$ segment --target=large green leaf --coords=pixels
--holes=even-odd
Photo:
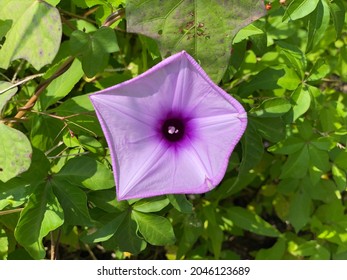
[[[193,211],[193,206],[191,202],[187,199],[185,195],[176,194],[178,195],[169,194],[171,195],[167,195],[168,198],[170,202],[173,206],[176,209],[180,212],[185,213],[192,213]]]
[[[329,25],[330,17],[329,7],[325,0],[320,0],[314,12],[309,15],[308,32],[308,36],[307,34],[308,40],[306,49],[306,53],[312,50],[319,42],[323,37],[325,34],[325,32]]]
[[[256,260],[278,260],[282,259],[283,255],[285,254],[286,248],[286,240],[283,238],[279,238],[275,244],[270,248],[266,249],[260,249],[256,255]]]
[[[91,217],[90,217],[87,205],[87,197],[85,193],[78,187],[69,183],[70,182],[57,178],[53,177],[51,181],[53,188],[53,190],[59,201],[64,211],[65,223],[72,225],[83,225],[88,226],[92,225]]]
[[[344,4],[342,0],[336,0],[332,1],[326,0],[330,8],[331,13],[334,24],[334,25],[336,32],[336,37],[340,37],[340,36],[342,32],[345,21],[345,8]]]
[[[77,60],[75,60],[67,71],[52,81],[47,88],[40,97],[39,102],[40,100],[41,110],[45,110],[51,105],[55,103],[69,94],[78,81],[82,78],[83,74],[81,63]]]
[[[51,184],[48,182],[37,186],[32,194],[29,198],[28,204],[25,207],[20,216],[15,232],[16,239],[30,254],[30,255],[36,259],[42,259],[45,255],[45,249],[42,243],[42,239],[49,233],[63,224],[63,213],[60,205],[53,193]]]
[[[293,137],[288,137],[288,138],[268,148],[268,151],[278,154],[292,154],[299,151],[300,150],[304,147],[305,143],[303,140],[303,139],[297,137],[291,136]]]
[[[82,67],[85,73],[88,77],[92,77],[98,73],[104,70],[108,63],[109,57],[109,53],[115,52],[119,50],[116,36],[114,31],[110,28],[106,27],[103,27],[94,32],[87,33],[77,30],[71,34],[70,47],[73,55],[77,55],[80,59],[82,63]]]
[[[181,229],[179,230],[183,232],[182,234],[178,240],[178,248],[176,254],[176,259],[181,259],[181,257],[188,253],[194,245],[203,231],[202,222],[195,216],[197,215],[190,215],[185,218]]]
[[[273,237],[278,237],[280,233],[277,230],[277,229],[261,218],[261,217],[254,213],[241,207],[234,206],[227,209],[228,216],[232,221],[235,225],[245,230],[253,232],[257,234],[262,235]]]
[[[116,233],[118,229],[122,224],[127,215],[127,212],[124,212],[117,216],[113,219],[108,222],[91,234],[87,235],[88,236],[83,237],[83,240],[88,243],[104,242],[104,241],[108,240]]]
[[[46,151],[50,149],[59,142],[59,136],[61,136],[61,131],[64,125],[62,121],[52,117],[44,115],[34,115],[31,119],[31,125],[32,123],[30,134],[31,142],[32,146],[43,151]]]
[[[146,241],[153,245],[169,245],[175,243],[175,237],[172,226],[169,220],[161,216],[156,215],[152,214],[147,214],[136,211],[132,211],[132,216],[138,225],[139,231]]]
[[[161,196],[157,197],[142,199],[138,201],[133,205],[133,209],[144,213],[157,212],[161,210],[167,206],[170,203],[168,198],[166,197],[159,197]]]
[[[35,0],[2,0],[0,3],[0,18],[4,20],[12,20],[12,26],[6,35],[6,39],[0,51],[0,68],[7,69],[11,61],[22,58],[29,62],[38,70],[47,64],[51,63],[55,56],[59,48],[62,34],[62,29],[60,16],[58,10],[43,1]]]
[[[276,97],[274,98],[270,98],[266,100],[259,106],[258,107],[251,110],[251,113],[259,117],[277,117],[282,115],[288,112],[291,108],[290,102],[286,99],[284,98]]]
[[[204,219],[206,223],[204,226],[204,230],[207,234],[209,241],[215,259],[219,259],[220,257],[224,235],[220,225],[221,221],[221,219],[220,214],[216,211],[217,205],[215,204],[208,204],[203,207],[202,213],[204,214]]]
[[[265,139],[271,142],[277,142],[282,140],[285,136],[285,124],[281,118],[279,117],[275,118],[273,117],[265,118],[261,118],[249,116],[248,121],[249,121],[249,125],[252,125],[259,135]],[[259,147],[260,149],[260,144]]]
[[[237,93],[243,97],[246,97],[252,94],[253,92],[261,90],[272,90],[276,89],[281,88],[278,82],[279,79],[284,76],[285,72],[283,69],[279,70],[270,68],[266,68],[253,77],[252,78],[249,82],[241,84],[241,85],[238,89]]]
[[[311,103],[311,95],[308,87],[304,85],[305,86],[300,85],[293,93],[291,97],[294,104],[292,109],[293,109],[291,117],[293,122],[302,115],[307,112],[307,111],[310,107]]]
[[[305,186],[302,186],[302,189],[295,193],[290,202],[289,214],[288,218],[290,222],[294,227],[296,231],[297,232],[305,226],[309,220],[311,215],[311,206],[312,202],[310,197],[306,191],[304,189]]]
[[[28,169],[31,163],[32,148],[28,139],[23,133],[18,130],[9,127],[4,124],[0,123],[0,180],[5,182],[18,175],[22,173]]]
[[[241,141],[242,143],[242,160],[239,168],[239,172],[237,178],[229,188],[228,192],[237,186],[248,180],[245,178],[251,178],[249,171],[257,165],[261,160],[263,156],[264,152],[264,148],[262,138],[257,131],[255,126],[251,124],[247,128],[245,132],[244,136]]]
[[[89,192],[88,194],[88,198],[89,202],[92,202],[96,207],[105,211],[109,213],[118,213],[124,211],[128,208],[128,202],[124,200],[122,201],[117,201],[116,198],[116,193],[115,189],[111,190],[104,190]]]
[[[302,18],[311,13],[314,11],[317,5],[320,0],[295,0],[290,3],[290,4],[286,10],[284,15],[283,17],[283,21],[287,19],[296,20]]]
[[[115,246],[113,245],[118,245],[120,251],[129,252],[133,254],[137,254],[146,248],[147,244],[143,239],[137,235],[138,227],[137,223],[132,219],[130,212],[126,211],[127,214],[115,233],[112,238],[103,243],[104,246],[109,246],[113,251]]]
[[[89,189],[94,190],[98,190],[109,189],[114,187],[114,181],[112,173],[107,167],[99,162],[93,158],[85,156],[81,156],[69,160],[55,176],[57,178],[65,180],[73,184],[83,186]]]
[[[233,0],[226,1],[188,0],[163,1],[157,0],[148,1],[144,0],[129,0],[126,5],[127,21],[127,30],[130,32],[140,33],[153,38],[159,43],[159,47],[163,57],[164,57],[182,50],[185,50],[195,57],[212,79],[216,82],[220,81],[225,71],[229,61],[231,49],[231,42],[236,33],[243,27],[265,14],[265,9],[263,1],[255,1],[247,0],[243,1]]]
[[[287,160],[282,166],[281,178],[303,178],[307,173],[309,166],[308,167],[309,158],[309,154],[307,145],[305,145],[299,151],[289,155]]]

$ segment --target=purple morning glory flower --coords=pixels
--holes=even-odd
[[[147,197],[168,194],[190,194],[207,192],[219,184],[225,174],[231,152],[240,139],[246,127],[247,121],[247,115],[240,103],[214,84],[194,59],[183,51],[164,60],[146,72],[133,79],[103,90],[90,96],[110,149],[117,191],[117,200]]]

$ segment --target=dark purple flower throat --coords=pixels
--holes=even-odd
[[[175,142],[179,141],[184,137],[185,133],[185,125],[183,120],[179,118],[170,118],[166,120],[165,120],[163,124],[161,129],[162,133],[166,140],[170,141],[171,142]]]

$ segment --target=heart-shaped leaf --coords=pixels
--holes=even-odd
[[[58,10],[45,2],[37,0],[1,0],[0,5],[0,18],[12,22],[12,26],[6,35],[6,39],[0,51],[0,67],[7,69],[11,61],[22,58],[26,60],[32,64],[34,68],[38,70],[47,64],[51,63],[55,56],[59,48],[61,39],[62,31],[60,16]]]
[[[32,148],[28,139],[23,133],[18,130],[9,127],[3,124],[0,124],[0,180],[5,182],[18,175],[22,173],[28,169],[31,163]]]
[[[231,50],[231,42],[236,33],[242,28],[265,14],[264,1],[259,1],[247,0],[243,1],[233,0],[226,1],[184,0],[164,1],[154,0],[150,1],[146,0],[129,0],[126,7],[127,19],[127,30],[130,32],[140,33],[153,38],[158,42],[162,56],[165,57],[173,53],[185,50],[196,58],[215,83],[220,81],[225,71],[229,61]]]

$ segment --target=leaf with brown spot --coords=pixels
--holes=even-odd
[[[151,37],[157,41],[163,58],[181,50],[185,50],[197,59],[201,65],[211,78],[217,83],[221,80],[228,64],[230,56],[232,39],[240,29],[264,15],[266,12],[263,1],[245,0],[246,1],[232,0],[225,1],[183,0],[164,1],[158,0],[129,0],[126,7],[127,19],[127,30],[130,32],[140,33]]]

